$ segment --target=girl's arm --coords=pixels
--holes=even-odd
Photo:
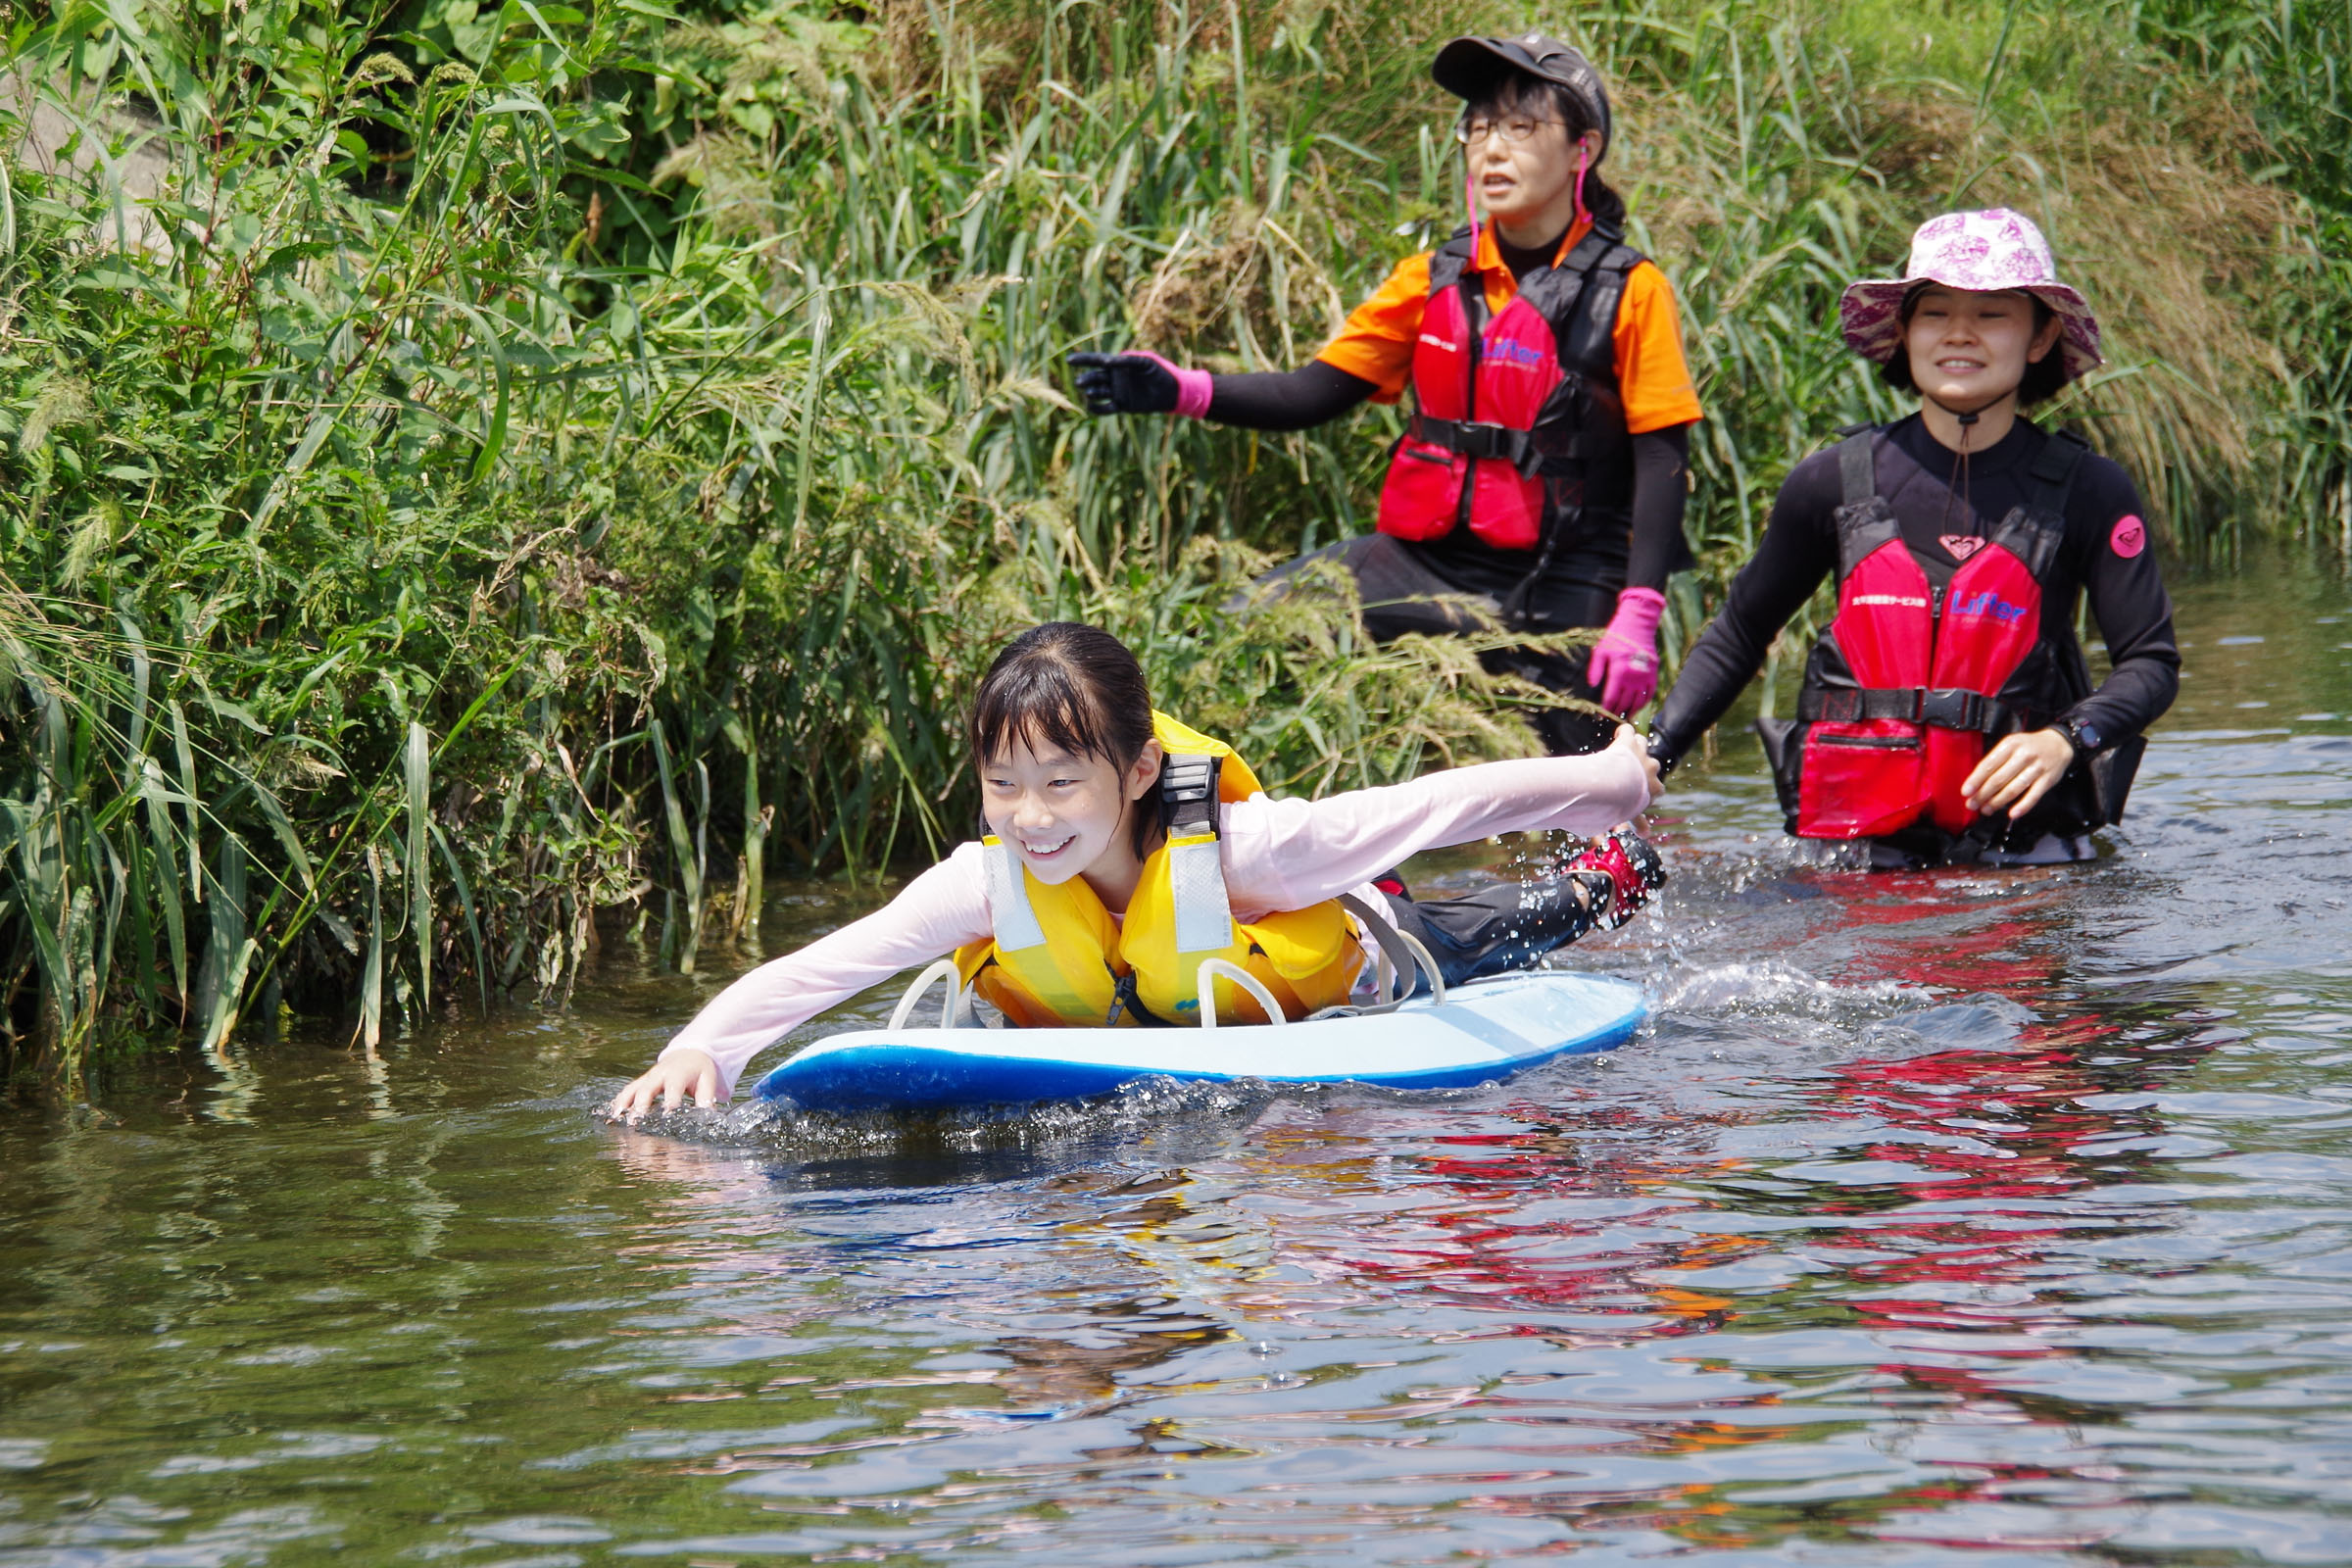
[[[623,1090],[611,1106],[614,1115],[642,1114],[662,1096],[674,1104],[680,1093],[694,1090],[706,1067],[714,1070],[716,1099],[727,1099],[750,1057],[798,1025],[913,964],[928,961],[990,933],[992,928],[979,843],[963,844],[948,858],[919,875],[886,906],[742,976],[704,1007],[665,1047],[654,1068]]]
[[[1640,739],[1630,727],[1620,727],[1617,743],[1604,752],[1585,756],[1505,760],[1450,769],[1393,786],[1351,792],[1314,801],[1254,797],[1226,807],[1221,839],[1229,896],[1236,915],[1248,920],[1272,910],[1305,907],[1361,885],[1423,850],[1468,843],[1502,832],[1557,829],[1589,835],[1602,833],[1634,817],[1650,803],[1652,778]]]

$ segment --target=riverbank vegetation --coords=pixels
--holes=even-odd
[[[1101,619],[1143,651],[1167,707],[1233,737],[1293,790],[1375,782],[1446,754],[1523,749],[1509,691],[1459,646],[1364,647],[1338,583],[1243,618],[1223,607],[1265,562],[1365,527],[1393,412],[1287,437],[1077,415],[1058,367],[1069,349],[1141,343],[1227,369],[1297,364],[1399,256],[1444,237],[1460,202],[1427,53],[1447,32],[1517,25],[1482,4],[803,5],[781,0],[330,4],[57,0],[11,24],[0,235],[0,1055],[70,1080],[99,1045],[179,1032],[214,1049],[291,1015],[345,1019],[366,1042],[453,1006],[562,996],[599,934],[627,930],[689,967],[707,944],[754,935],[765,868],[866,872],[961,837],[972,811],[952,715],[1005,633],[1051,613]],[[2281,66],[2352,42],[2269,6],[2073,0],[2054,9],[1813,0],[1787,17],[1710,0],[1653,0],[1577,25],[1619,92],[1618,182],[1679,288],[1705,403],[1691,521],[1705,566],[1676,593],[1675,634],[1690,634],[1789,464],[1835,425],[1893,409],[1825,327],[1842,282],[1898,264],[1909,225],[1936,207],[2009,200],[2044,218],[2109,321],[2112,365],[2062,409],[2140,472],[2179,552],[2213,556],[2255,534],[2348,528],[2341,93],[2279,80]],[[142,147],[164,170],[132,224],[116,187]],[[33,104],[76,131],[49,158],[23,143]]]

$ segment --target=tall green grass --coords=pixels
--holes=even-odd
[[[1007,631],[1050,612],[1103,618],[1151,652],[1168,700],[1250,740],[1273,776],[1300,784],[1400,777],[1434,746],[1525,747],[1461,648],[1360,649],[1345,599],[1305,594],[1239,640],[1212,637],[1227,584],[1189,543],[1238,512],[1256,455],[1212,454],[1200,434],[1074,422],[1049,375],[1056,355],[1174,250],[1155,236],[1173,215],[1253,206],[1249,232],[1279,222],[1329,170],[1288,175],[1189,127],[1195,54],[1162,51],[1143,92],[1149,130],[1046,93],[1007,146],[987,122],[978,56],[965,64],[967,100],[886,97],[862,76],[802,78],[808,59],[777,49],[784,83],[679,82],[752,128],[769,87],[800,128],[759,145],[712,136],[608,162],[629,48],[698,39],[583,28],[562,11],[512,9],[467,60],[421,60],[322,7],[278,0],[238,16],[70,10],[14,37],[12,64],[73,114],[131,87],[172,154],[160,255],[91,243],[109,195],[19,165],[11,173],[0,347],[1,533],[24,587],[9,598],[0,940],[8,1054],[71,1077],[106,1030],[183,1029],[216,1048],[256,1016],[346,1014],[361,1040],[503,992],[561,996],[597,934],[595,911],[632,906],[666,958],[691,967],[709,934],[752,927],[770,848],[806,867],[866,867],[962,836],[970,806],[951,721],[961,690]],[[1296,240],[1234,254],[1286,322],[1314,263]],[[1348,486],[1296,444],[1280,454],[1303,513],[1329,513]]]
[[[1400,256],[1444,236],[1459,201],[1428,48],[1452,29],[1518,24],[1490,6],[899,3],[855,20],[783,0],[715,0],[691,8],[255,0],[245,7],[61,0],[12,23],[5,63],[86,131],[100,174],[147,139],[171,168],[152,252],[95,233],[116,209],[104,181],[0,163],[0,1054],[70,1078],[104,1041],[177,1031],[217,1049],[291,1013],[345,1019],[360,1041],[505,995],[560,998],[596,942],[633,932],[682,967],[753,934],[769,866],[868,872],[963,836],[973,808],[953,718],[971,679],[1010,630],[1050,614],[1100,619],[1139,647],[1167,706],[1237,739],[1284,788],[1330,789],[1528,746],[1511,709],[1536,697],[1479,674],[1473,646],[1366,647],[1342,583],[1237,619],[1221,607],[1266,562],[1365,527],[1394,411],[1283,437],[1076,415],[1057,367],[1069,349],[1142,343],[1226,369],[1298,363]],[[2233,162],[2258,142],[2114,119],[2132,92],[2211,105],[2103,2],[2042,16],[1934,7],[1943,52],[1916,60],[1888,41],[1899,16],[1820,0],[1785,17],[1704,0],[1655,0],[1577,26],[1617,83],[1624,124],[1616,167],[1647,244],[1677,279],[1704,400],[1692,518],[1708,567],[1675,599],[1681,635],[1750,544],[1785,468],[1837,423],[1895,408],[1828,333],[1837,288],[1898,262],[1911,223],[1951,201],[2011,198],[2040,213],[2109,312],[2117,366],[2070,405],[2161,490],[2175,540],[2196,548],[2231,538],[2284,430],[2250,244],[2211,270],[2165,258],[2166,234],[2302,220]],[[2129,223],[2154,193],[2166,225]]]
[[[2277,481],[2264,497],[2299,530],[2331,539],[2339,550],[2352,555],[2352,7],[2293,0],[2142,0],[2131,8],[2136,30],[2247,114],[2257,134],[2241,147],[2242,162],[2255,179],[2290,194],[2297,208],[2274,269],[2251,301],[2262,328],[2277,348],[2281,395],[2269,409],[2263,446],[2277,464]]]

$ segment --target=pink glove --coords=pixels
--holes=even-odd
[[[1180,367],[1155,354],[1144,353],[1141,357],[1153,361],[1172,375],[1177,385],[1177,401],[1173,412],[1179,416],[1199,418],[1206,414],[1212,397],[1212,377],[1209,371]]]
[[[1614,713],[1629,715],[1647,705],[1655,694],[1657,678],[1656,631],[1666,602],[1660,591],[1644,588],[1628,588],[1620,594],[1614,615],[1590,660],[1586,680],[1600,691],[1600,704]]]
[[[1087,412],[1097,416],[1169,414],[1198,418],[1207,414],[1214,393],[1211,373],[1180,367],[1158,355],[1146,352],[1102,353],[1090,351],[1070,354],[1067,359]]]

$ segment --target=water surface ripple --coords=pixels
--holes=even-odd
[[[2095,868],[1874,877],[1805,868],[1784,850],[1751,743],[1679,777],[1666,831],[1678,876],[1659,917],[1576,951],[1572,964],[1642,978],[1663,1006],[1633,1047],[1475,1092],[1145,1090],[1114,1102],[988,1120],[819,1122],[740,1109],[621,1133],[587,1114],[724,975],[667,980],[615,964],[573,1014],[450,1026],[371,1057],[318,1042],[142,1063],[101,1086],[96,1110],[0,1113],[0,1568],[177,1568],[319,1560],[548,1565],[612,1562],[1419,1563],[1514,1556],[1820,1563],[2343,1563],[2352,1557],[2352,623],[2340,582],[2278,567],[2182,593],[2191,680],[2152,746],[2129,821]],[[858,904],[810,890],[776,941],[839,923]],[[1423,868],[1431,887],[1488,874],[1455,858]]]

